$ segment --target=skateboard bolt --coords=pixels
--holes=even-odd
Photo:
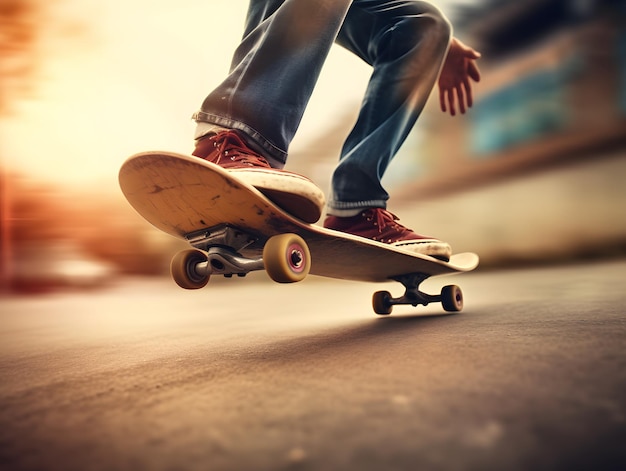
[[[297,250],[293,250],[290,257],[291,263],[294,267],[300,267],[303,261],[303,257],[301,252]]]

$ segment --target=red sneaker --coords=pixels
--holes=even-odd
[[[335,230],[352,234],[385,243],[417,253],[434,257],[448,262],[451,255],[451,249],[450,245],[437,239],[420,235],[398,223],[398,218],[387,210],[380,208],[370,208],[353,217],[344,217],[328,216],[324,223],[324,227]]]
[[[271,200],[286,211],[304,221],[310,223],[314,223],[320,219],[325,203],[324,194],[312,181],[305,177],[297,174],[279,169],[272,168],[265,158],[257,152],[250,148],[237,131],[227,130],[199,139],[192,155],[196,156],[218,165],[231,172],[236,173],[238,178],[255,187]]]

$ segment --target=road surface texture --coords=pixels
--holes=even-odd
[[[427,281],[432,292],[451,281],[464,287],[466,307],[462,314],[444,314],[440,306],[396,307],[391,317],[375,317],[370,308],[370,295],[379,285],[309,279],[297,285],[280,285],[265,281],[265,275],[251,279],[213,280],[206,289],[188,293],[167,280],[119,280],[114,286],[98,291],[0,299],[0,469],[5,470],[453,470],[626,470],[626,261],[543,268],[475,273]],[[399,294],[400,285],[382,286]]]

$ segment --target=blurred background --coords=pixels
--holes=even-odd
[[[241,34],[247,4],[246,0],[115,1],[75,0],[2,0],[0,7],[0,231],[1,292],[40,292],[71,288],[97,288],[121,276],[164,276],[180,243],[152,228],[134,213],[119,191],[116,172],[126,158],[136,152],[154,149],[190,153],[194,126],[190,118],[209,91],[224,77]],[[626,167],[626,7],[622,1],[600,0],[456,1],[436,2],[452,20],[457,36],[483,53],[480,65],[483,79],[475,88],[475,106],[464,116],[451,117],[440,112],[436,93],[385,178],[392,197],[390,209],[417,231],[450,241],[455,251],[478,251],[484,268],[622,256],[626,251],[625,185]],[[337,46],[330,55],[291,151],[288,169],[306,174],[326,190],[343,140],[355,121],[370,68]]]

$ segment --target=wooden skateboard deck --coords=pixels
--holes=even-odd
[[[244,274],[253,269],[268,268],[268,260],[263,264],[262,259],[267,241],[282,234],[294,234],[300,238],[298,244],[308,246],[307,258],[311,261],[306,273],[333,278],[373,282],[381,282],[395,279],[402,282],[408,290],[417,291],[417,286],[410,288],[403,279],[418,277],[419,281],[408,283],[413,285],[430,276],[470,271],[478,265],[478,256],[472,253],[454,254],[449,263],[427,256],[416,254],[378,242],[305,223],[283,211],[256,189],[239,180],[227,171],[216,165],[198,158],[167,152],[147,152],[131,156],[120,169],[119,182],[124,195],[137,212],[158,229],[187,241],[197,249],[218,254],[225,247],[230,247],[235,259],[219,256],[217,261],[209,258],[209,267],[203,270],[208,274],[219,273],[220,264],[227,266],[223,274]],[[175,263],[189,263],[189,256],[183,257]],[[207,261],[191,256],[197,262]]]

